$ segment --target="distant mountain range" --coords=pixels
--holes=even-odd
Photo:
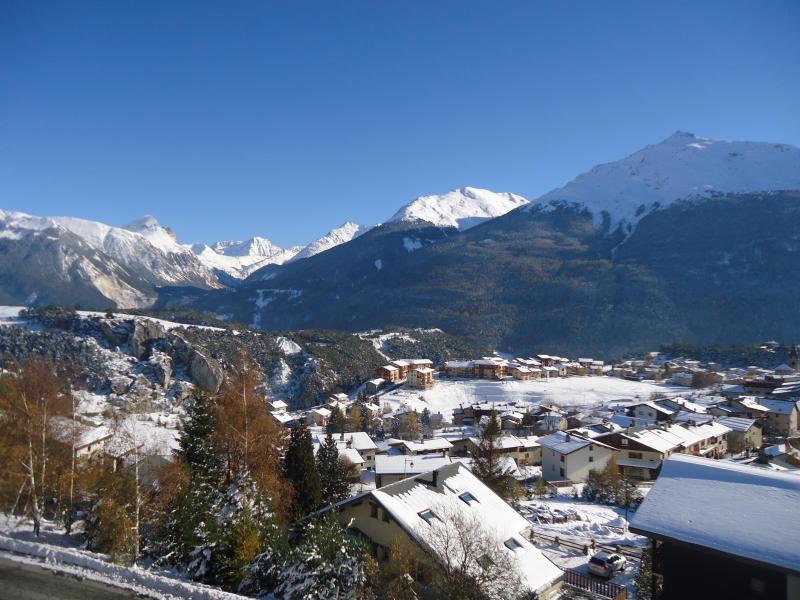
[[[520,196],[466,187],[440,196],[420,196],[377,227],[364,227],[348,222],[306,247],[280,248],[263,238],[206,245],[183,246],[151,217],[121,229],[70,218],[42,218],[0,211],[0,303],[77,302],[86,306],[184,304],[269,329],[316,327],[359,330],[388,325],[433,326],[517,353],[538,348],[606,354],[671,341],[738,341],[768,338],[796,339],[800,333],[800,315],[796,300],[800,287],[800,149],[782,144],[715,141],[680,132],[621,160],[595,167],[564,186],[530,202]]]

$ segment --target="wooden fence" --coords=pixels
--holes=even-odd
[[[627,600],[627,588],[622,585],[607,581],[600,580],[589,575],[572,569],[564,569],[564,583],[567,585],[588,593],[596,597],[612,600]]]

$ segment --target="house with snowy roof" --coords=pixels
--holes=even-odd
[[[437,454],[443,456],[449,455],[452,448],[452,443],[448,440],[444,438],[430,438],[419,441],[405,440],[396,440],[388,445],[393,449],[404,455],[416,455]]]
[[[389,557],[389,548],[396,544],[413,555],[420,570],[415,575],[423,583],[430,580],[431,572],[429,565],[432,558],[440,562],[456,560],[473,561],[462,566],[468,570],[485,566],[478,563],[483,560],[496,560],[500,553],[517,572],[525,588],[539,599],[546,600],[559,596],[563,572],[530,542],[530,523],[479,480],[463,464],[454,463],[387,485],[341,502],[335,506],[340,522],[348,526],[350,531],[364,539],[376,559],[381,562]],[[456,539],[459,531],[463,532],[465,524],[476,528],[479,535],[485,536],[492,548],[491,552],[482,556],[457,553],[447,555],[442,539]]]
[[[717,419],[717,422],[731,429],[729,433],[727,442],[729,451],[733,453],[739,453],[748,450],[758,450],[762,444],[762,427],[758,420],[741,417],[736,417],[730,416]]]
[[[591,470],[603,471],[611,456],[616,455],[616,450],[608,444],[573,433],[559,431],[538,439],[538,442],[542,449],[541,453],[542,461],[542,475],[546,481],[570,481],[576,483],[585,481]]]
[[[371,470],[375,465],[375,459],[378,449],[376,444],[366,432],[349,432],[332,435],[341,456],[345,456],[353,463]],[[313,442],[316,452],[316,447],[324,442],[326,438],[326,434],[315,434],[313,438]]]
[[[661,589],[659,600],[694,598],[736,598],[793,599],[800,597],[800,520],[796,515],[800,500],[800,478],[796,474],[774,471],[760,467],[676,454],[667,460],[658,479],[632,518],[630,531],[651,538],[654,548],[653,565],[656,587]]]
[[[759,404],[767,408],[766,419],[764,425],[765,431],[770,434],[788,437],[797,433],[798,429],[798,418],[800,402],[792,400],[779,400],[768,398],[759,400]]]
[[[536,436],[525,436],[503,435],[496,438],[494,447],[497,454],[501,456],[506,456],[512,458],[518,466],[536,465],[541,463],[541,447],[538,442],[539,438]],[[470,437],[467,450],[473,457],[478,453],[481,441],[479,437]]]
[[[653,429],[642,429],[633,431],[629,429],[619,431],[594,438],[617,449],[618,453],[616,460],[618,466],[622,474],[633,479],[646,481],[655,479],[660,472],[663,463],[672,453],[681,451],[684,439],[662,429]]]
[[[467,457],[454,457],[438,455],[377,455],[375,459],[375,487],[379,488],[407,478],[429,472],[444,466],[459,462],[469,467],[472,463],[472,459]]]

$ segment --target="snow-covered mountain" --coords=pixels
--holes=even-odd
[[[498,217],[529,202],[525,198],[511,193],[501,193],[470,187],[465,187],[440,195],[420,196],[399,210],[390,218],[388,222],[404,222],[424,221],[440,227],[452,227],[465,230],[491,218]]]
[[[221,241],[210,246],[203,244],[194,244],[189,247],[205,265],[212,269],[223,272],[236,279],[243,279],[253,272],[264,266],[271,264],[282,264],[293,258],[304,247],[296,246],[285,248],[279,247],[266,238],[255,236],[245,241]]]
[[[27,236],[44,234],[55,237],[68,232],[97,253],[100,260],[106,259],[114,262],[129,273],[155,285],[167,286],[187,285],[211,288],[220,286],[213,273],[198,260],[191,251],[178,243],[170,230],[162,226],[151,216],[147,216],[130,224],[124,228],[110,226],[99,222],[69,217],[40,217],[18,212],[0,211],[0,237],[19,240]]]
[[[596,227],[603,222],[603,213],[607,213],[611,230],[622,224],[629,232],[640,219],[656,208],[665,208],[677,200],[709,197],[717,193],[742,193],[800,189],[800,148],[782,144],[758,142],[712,140],[684,132],[677,132],[660,143],[646,147],[619,161],[598,165],[565,185],[548,193],[534,201],[526,210],[532,210],[544,204],[555,206],[562,203],[583,205],[591,211]]]
[[[297,260],[315,255],[330,249],[341,244],[348,242],[357,237],[370,230],[372,227],[359,225],[353,222],[347,221],[342,225],[332,230],[322,237],[315,241],[309,244],[295,255],[292,260]]]

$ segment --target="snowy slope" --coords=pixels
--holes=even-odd
[[[425,221],[441,227],[453,227],[464,230],[474,226],[488,219],[500,216],[529,202],[524,198],[513,193],[499,193],[471,187],[465,187],[440,195],[420,196],[402,208],[390,218],[388,222],[413,221]]]
[[[362,226],[349,221],[332,230],[319,239],[309,244],[298,253],[292,260],[296,260],[309,257],[320,253],[339,245],[350,241],[371,229],[369,226]]]
[[[592,213],[597,227],[602,223],[602,212],[608,213],[612,230],[618,225],[633,226],[644,216],[657,207],[663,208],[678,200],[696,197],[705,197],[715,192],[756,192],[800,189],[800,148],[782,144],[758,142],[721,141],[698,137],[691,133],[677,132],[660,143],[646,147],[621,160],[596,166],[586,173],[580,175],[563,187],[554,190],[537,199],[527,210],[544,204],[575,203],[586,206]]]

